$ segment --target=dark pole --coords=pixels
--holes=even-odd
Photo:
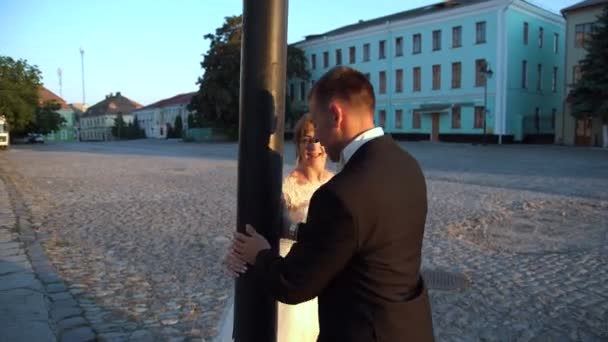
[[[237,215],[237,231],[244,232],[246,224],[251,224],[267,238],[278,254],[279,233],[281,222],[282,153],[283,145],[287,36],[287,0],[244,0],[240,90],[240,107]],[[267,294],[262,283],[256,279],[253,269],[238,278],[236,282],[233,338],[238,342],[276,342],[277,302]]]
[[[482,144],[485,145],[487,140],[487,131],[486,127],[487,115],[488,110],[487,109],[487,86],[488,78],[492,77],[493,72],[489,67],[487,63],[488,62],[484,63],[482,71],[484,75],[484,97],[483,128],[483,140]]]
[[[484,115],[483,120],[484,118],[483,125],[483,140],[482,144],[485,145],[486,143],[486,132],[487,108],[487,67],[488,66],[484,67]]]

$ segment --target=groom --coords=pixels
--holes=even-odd
[[[316,191],[311,200],[307,222],[298,226],[297,242],[284,259],[271,250],[268,242],[251,227],[247,227],[248,234],[236,234],[233,246],[231,270],[238,273],[246,272],[245,263],[253,265],[253,269],[265,283],[271,295],[279,301],[290,304],[297,304],[318,296],[320,331],[318,341],[326,342],[335,341],[433,341],[431,310],[426,288],[420,274],[421,252],[427,209],[426,187],[424,177],[416,160],[401,148],[379,127],[374,127],[375,98],[372,86],[362,73],[347,67],[336,67],[328,72],[314,85],[309,98],[309,106],[315,126],[315,134],[325,148],[332,161],[339,163],[341,171],[327,183]]]

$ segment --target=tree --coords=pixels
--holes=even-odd
[[[123,139],[127,138],[128,125],[125,122],[122,114],[118,114],[114,120],[114,125],[111,129],[112,135],[117,138],[119,139]]]
[[[188,128],[196,128],[196,122],[194,122],[194,116],[191,112],[189,115],[188,113]]]
[[[38,90],[41,85],[41,73],[37,66],[28,64],[26,60],[14,60],[13,58],[5,56],[0,56],[0,114],[5,114],[10,130],[16,132],[23,132],[34,119],[39,103],[39,97]]]
[[[590,40],[587,42],[587,54],[585,58],[580,61],[581,77],[575,84],[573,89],[568,96],[568,100],[571,104],[572,111],[572,115],[578,118],[591,117],[598,118],[602,121],[603,129],[603,147],[608,149],[608,62],[608,22],[608,6],[606,6],[595,24],[590,36]]]
[[[216,30],[215,34],[208,34],[203,37],[211,41],[209,49],[200,65],[205,71],[202,77],[198,77],[199,90],[192,100],[188,108],[196,111],[202,115],[200,124],[218,126],[234,130],[238,128],[241,49],[242,27],[242,16],[225,17],[224,25]],[[287,46],[287,77],[309,80],[310,74],[306,67],[307,63],[304,52],[295,46]]]
[[[135,115],[132,124],[129,124],[129,133],[128,135],[130,139],[141,139],[146,137],[145,131],[141,127],[138,119]]]
[[[26,131],[38,133],[45,135],[60,129],[66,122],[65,118],[56,111],[61,109],[61,105],[55,101],[51,100],[44,103],[42,107],[36,108],[35,114],[33,119],[26,127]]]
[[[183,125],[181,115],[177,115],[179,116],[176,116],[174,124],[174,132],[173,130],[174,137],[179,138],[181,138],[183,133]]]

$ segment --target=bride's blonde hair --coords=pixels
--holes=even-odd
[[[294,135],[293,139],[296,145],[295,154],[296,152],[296,161],[300,161],[300,148],[301,140],[303,136],[305,131],[310,127],[314,130],[314,124],[310,113],[305,113],[297,122],[294,128]]]

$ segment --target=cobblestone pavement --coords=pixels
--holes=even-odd
[[[212,340],[218,333],[226,305],[231,301],[233,281],[224,272],[220,262],[235,225],[237,148],[234,144],[187,144],[174,141],[138,141],[103,143],[81,143],[39,146],[19,146],[0,154],[0,171],[10,201],[0,201],[0,266],[8,257],[30,262],[41,287],[37,290],[48,310],[48,325],[58,340],[153,341]],[[427,176],[430,206],[424,252],[423,269],[464,278],[464,285],[456,289],[437,283],[431,290],[435,331],[438,341],[570,341],[607,341],[608,337],[608,151],[547,146],[476,146],[457,144],[404,143],[404,147],[419,159]],[[287,144],[286,171],[293,162],[293,146]],[[0,286],[0,307],[5,306],[3,290]],[[0,278],[15,273],[0,270]]]

